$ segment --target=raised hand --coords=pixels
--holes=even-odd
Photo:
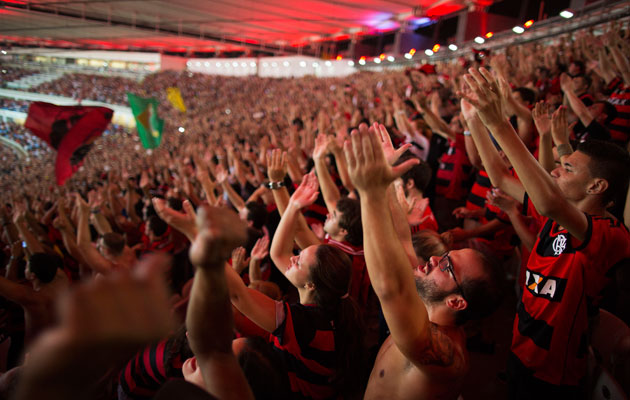
[[[465,207],[458,207],[453,210],[452,215],[454,215],[456,218],[461,219],[469,218],[473,216],[473,211]]]
[[[239,246],[232,251],[231,259],[232,261],[232,268],[240,274],[244,268],[248,266],[248,260],[245,259],[246,253],[245,247]]]
[[[499,208],[503,211],[508,214],[513,211],[517,210],[518,206],[518,202],[513,198],[509,196],[499,189],[498,188],[494,188],[486,193],[486,199],[490,204]]]
[[[464,120],[468,120],[477,117],[477,111],[475,107],[469,102],[464,98],[462,98],[460,102],[462,115],[464,116]],[[473,96],[472,92],[468,91],[467,95],[469,96]]]
[[[567,120],[567,110],[565,106],[560,106],[553,114],[551,120],[551,132],[553,140],[556,145],[569,143],[569,132]]]
[[[274,182],[278,182],[283,180],[287,173],[288,168],[287,163],[287,153],[279,149],[274,149],[270,157],[268,157],[267,168],[267,174],[270,181]]]
[[[573,87],[573,83],[572,79],[568,74],[564,73],[563,72],[560,76],[560,85],[563,92],[571,92],[574,90]]]
[[[196,228],[199,233],[194,240],[189,252],[189,256],[192,263],[199,268],[223,268],[222,263],[228,259],[235,248],[245,243],[247,236],[247,229],[245,223],[241,221],[238,215],[232,211],[223,208],[211,207],[201,207],[196,218]]]
[[[396,197],[404,214],[406,215],[412,212],[416,201],[415,197],[410,200],[406,197],[402,184],[395,184]],[[398,182],[400,181],[395,181]]]
[[[504,116],[503,106],[499,87],[496,80],[489,71],[484,68],[477,70],[470,68],[468,74],[464,75],[464,80],[471,90],[475,97],[466,94],[460,91],[458,94],[475,107],[480,118],[485,125],[489,127],[507,122]]]
[[[423,223],[431,217],[428,215],[424,216],[426,209],[429,205],[429,197],[421,199],[422,200],[414,202],[408,216],[408,221],[410,225],[419,225]]]
[[[185,235],[191,242],[194,240],[198,233],[196,222],[196,215],[191,203],[187,200],[184,200],[183,207],[184,212],[178,212],[167,206],[165,200],[158,198],[153,198],[152,203],[156,212],[161,219],[171,226]]]
[[[551,129],[551,118],[549,114],[550,112],[550,105],[543,101],[539,101],[535,106],[532,112],[532,116],[537,130],[540,135],[550,134]]]
[[[87,202],[83,199],[81,195],[77,193],[74,193],[75,199],[75,204],[78,210],[83,213],[89,213],[90,209],[90,208]]]
[[[389,164],[393,165],[400,157],[412,144],[407,143],[397,149],[394,149],[390,136],[385,126],[381,124],[374,123],[373,128],[379,132],[380,142],[386,158]],[[359,129],[369,129],[366,127],[361,127],[360,125]]]
[[[228,177],[228,173],[223,166],[219,164],[216,168],[215,171],[215,176],[218,183],[221,184],[227,181]]]
[[[269,253],[269,237],[265,235],[257,240],[251,252],[251,258],[258,261],[263,260]]]
[[[168,293],[164,278],[164,272],[169,261],[165,255],[152,255],[141,262],[132,272],[120,271],[74,287],[72,291],[61,298],[58,304],[60,322],[56,327],[43,333],[29,350],[29,360],[22,373],[17,398],[96,398],[94,380],[99,379],[108,368],[129,358],[142,346],[162,340],[172,333],[175,327],[169,308]],[[93,355],[89,367],[85,367],[85,354]]]
[[[325,156],[328,152],[328,147],[329,141],[328,136],[320,132],[315,139],[315,146],[313,152],[313,159],[320,159]]]
[[[319,194],[319,185],[318,180],[314,172],[312,172],[306,175],[305,175],[302,181],[296,190],[293,194],[290,199],[289,204],[300,209],[309,206],[315,202]]]
[[[414,165],[418,163],[419,159],[411,159],[406,161],[400,165],[393,167],[387,161],[381,142],[380,133],[373,127],[366,129],[366,125],[362,124],[359,131],[353,130],[351,134],[351,141],[347,141],[344,145],[344,151],[348,164],[348,170],[352,182],[359,191],[364,193],[373,191],[384,192],[388,185]]]

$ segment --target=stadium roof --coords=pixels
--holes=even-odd
[[[262,50],[274,53],[312,53],[312,43],[347,40],[353,35],[370,35],[397,29],[403,24],[415,24],[455,12],[472,5],[490,5],[494,0],[234,0],[213,0],[209,1],[189,0],[0,0],[0,40],[11,45],[94,49],[205,52],[219,52]]]

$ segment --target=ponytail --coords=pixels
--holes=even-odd
[[[334,328],[335,346],[337,361],[337,369],[332,382],[339,391],[345,398],[352,397],[358,393],[362,393],[364,379],[366,375],[363,370],[366,364],[362,358],[366,353],[364,342],[365,328],[363,318],[356,301],[348,295],[352,273],[352,266],[350,257],[341,250],[333,246],[327,245],[320,245],[316,252],[316,262],[311,271],[311,279],[315,287],[315,303],[324,310],[327,315],[331,316]]]

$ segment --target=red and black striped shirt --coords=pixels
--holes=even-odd
[[[334,334],[334,325],[332,319],[324,313],[322,309],[315,305],[290,304],[283,302],[285,317],[281,325],[274,331],[270,337],[271,342],[284,361],[288,376],[293,399],[336,399],[336,391],[331,382],[336,369],[336,352]]]

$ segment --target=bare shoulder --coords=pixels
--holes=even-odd
[[[433,368],[441,373],[445,373],[445,369],[453,375],[465,374],[468,366],[468,360],[467,353],[464,346],[464,334],[459,329],[447,328],[441,327],[431,322],[430,327],[430,338],[429,343],[418,352],[414,360],[411,360],[417,367],[426,372],[430,372]]]

